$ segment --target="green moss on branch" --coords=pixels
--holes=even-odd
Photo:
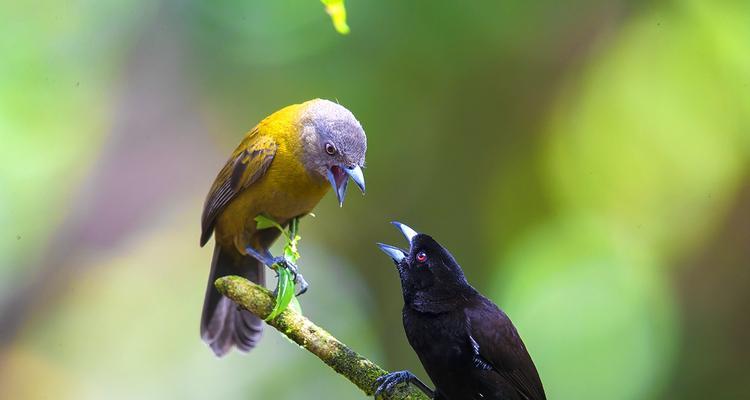
[[[376,379],[388,372],[352,350],[329,333],[292,309],[287,309],[275,318],[266,322],[272,326],[305,349],[315,355],[335,371],[345,377],[363,391],[367,396],[372,396]],[[270,291],[241,277],[235,276],[226,276],[218,279],[215,283],[218,290],[233,301],[254,314],[265,320],[271,312],[275,303],[275,299]],[[390,399],[397,400],[426,400],[427,396],[418,389],[410,385],[404,385]]]

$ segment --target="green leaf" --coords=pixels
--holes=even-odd
[[[276,302],[272,311],[265,320],[270,320],[276,317],[286,309],[294,299],[293,307],[297,310],[301,311],[299,304],[294,295],[295,289],[295,284],[293,280],[292,274],[287,268],[283,267],[278,263],[271,267],[278,272],[278,281],[276,297]],[[284,258],[295,264],[300,257],[297,246],[301,238],[297,233],[299,229],[299,221],[296,217],[290,221],[288,231],[283,229],[278,223],[264,216],[257,216],[255,219],[258,229],[262,229],[275,227],[283,233],[286,239],[286,243],[284,247]]]
[[[291,272],[286,268],[279,268],[277,270],[279,274],[278,285],[276,297],[276,302],[270,314],[266,319],[267,321],[275,318],[286,309],[294,296],[294,290],[295,284],[294,284]]]
[[[295,311],[299,314],[301,315],[303,314],[301,306],[301,304],[296,296],[294,296],[289,304],[288,308],[289,308]]]
[[[345,35],[349,33],[350,29],[346,21],[346,11],[344,3],[344,0],[320,0],[325,6],[326,11],[331,17],[334,27],[339,34]]]
[[[256,222],[256,228],[259,229],[265,229],[275,227],[279,230],[283,232],[284,232],[284,229],[276,222],[267,217],[262,215],[257,215],[254,219]]]
[[[282,226],[275,221],[263,215],[259,215],[254,218],[256,222],[256,227],[258,230],[262,229],[275,228],[279,230],[286,238],[289,243],[291,237],[287,233]]]

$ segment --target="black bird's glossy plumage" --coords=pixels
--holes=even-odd
[[[457,262],[449,252],[428,235],[416,234],[402,228],[410,243],[410,251],[403,251],[403,258],[395,253],[392,246],[380,245],[395,260],[401,280],[404,299],[403,322],[408,340],[436,387],[434,398],[450,400],[478,399],[541,400],[546,399],[542,384],[534,364],[514,326],[506,314],[469,284]],[[422,259],[426,255],[425,262],[418,262],[417,253]]]

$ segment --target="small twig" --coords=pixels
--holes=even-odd
[[[266,322],[285,335],[293,341],[316,356],[338,373],[344,376],[364,392],[367,396],[372,396],[375,388],[375,380],[388,372],[376,364],[356,353],[329,333],[292,309],[287,309],[278,316]],[[243,278],[236,276],[227,276],[218,279],[215,283],[218,290],[233,301],[262,319],[266,318],[273,309],[275,299],[270,291]],[[428,400],[427,396],[414,386],[404,385],[397,389],[390,399],[395,400]]]

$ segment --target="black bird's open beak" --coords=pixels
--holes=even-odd
[[[376,243],[382,251],[392,258],[392,259],[397,265],[407,257],[408,252],[400,248],[393,246],[380,243]],[[419,234],[416,231],[406,225],[395,221],[391,223],[398,228],[406,238],[410,245],[410,247],[413,238]]]
[[[349,167],[333,166],[328,171],[328,179],[333,188],[336,193],[340,206],[343,206],[349,179],[350,177],[360,189],[363,194],[365,193],[365,182],[362,170],[360,166]]]
[[[377,243],[380,249],[390,257],[397,265],[406,258],[406,252],[403,250],[394,246],[392,246],[380,243]]]
[[[398,228],[402,233],[410,244],[413,238],[418,235],[418,232],[417,232],[408,226],[399,222],[393,220],[392,224]]]

